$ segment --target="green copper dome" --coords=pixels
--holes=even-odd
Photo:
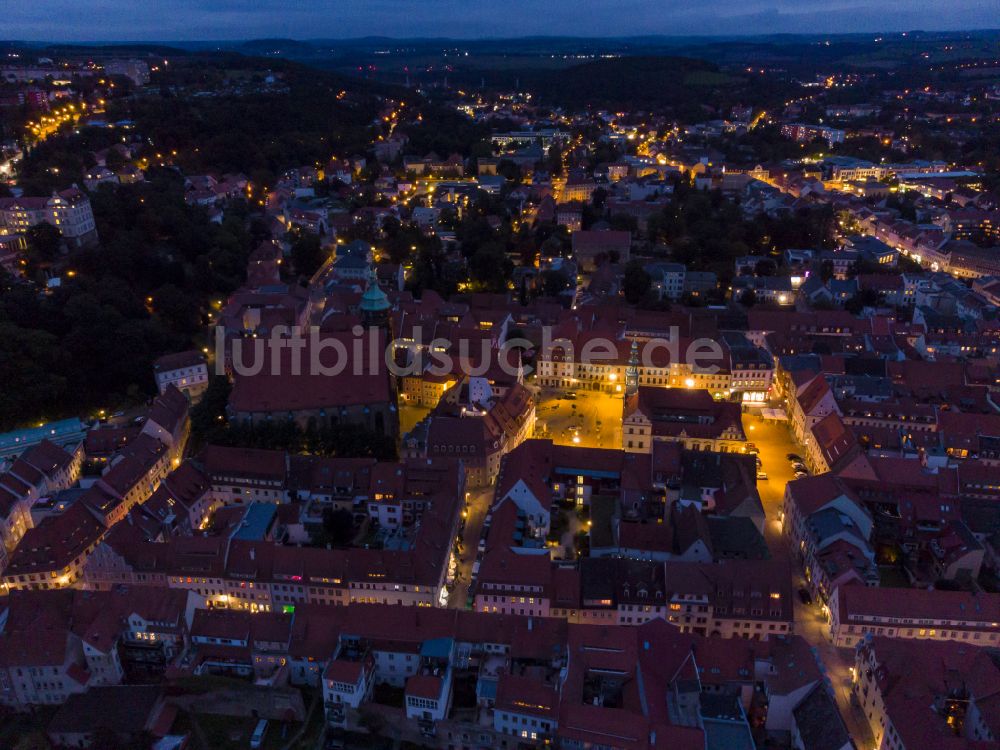
[[[376,312],[384,312],[390,308],[390,303],[386,295],[378,285],[376,273],[374,267],[370,267],[367,287],[361,298],[360,307],[362,311],[371,313]]]

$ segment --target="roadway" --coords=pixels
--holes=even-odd
[[[802,451],[795,441],[786,423],[766,421],[752,414],[743,414],[744,431],[748,440],[757,446],[762,469],[768,476],[767,480],[759,479],[756,485],[766,514],[765,537],[773,558],[790,562],[786,543],[781,533],[780,521],[786,484],[794,479],[794,471],[787,457],[791,452],[802,456]]]
[[[819,603],[804,604],[796,593],[806,585],[800,563],[782,532],[781,517],[785,488],[788,482],[794,479],[794,471],[787,457],[790,452],[804,457],[804,449],[794,438],[787,422],[769,422],[747,413],[742,420],[748,440],[757,446],[762,469],[768,476],[768,480],[758,480],[757,487],[766,516],[765,538],[773,559],[785,562],[788,566],[795,593],[793,597],[795,632],[809,643],[829,678],[837,705],[851,735],[860,750],[872,748],[874,740],[867,721],[859,707],[852,701],[851,690],[854,649],[834,647],[829,637],[827,618]]]
[[[489,487],[470,490],[465,510],[465,526],[461,535],[462,545],[457,561],[454,586],[449,596],[448,607],[460,609],[465,608],[471,582],[471,571],[477,556],[477,548],[482,533],[484,521],[493,500],[494,488]]]

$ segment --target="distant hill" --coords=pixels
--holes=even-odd
[[[126,56],[144,57],[153,56],[159,57],[172,56],[182,56],[187,53],[181,48],[158,43],[72,43],[47,45],[44,49],[44,53],[52,57],[91,55],[96,57],[109,56],[121,57]]]
[[[313,53],[316,49],[311,43],[283,38],[267,38],[246,41],[235,48],[244,54],[259,55],[272,55],[293,56]]]
[[[703,105],[719,106],[745,98],[749,93],[751,78],[745,74],[728,72],[707,61],[675,56],[638,56],[593,60],[561,69],[529,69],[503,71],[503,76],[511,81],[498,81],[496,71],[490,74],[491,83],[512,84],[516,76],[522,90],[530,91],[543,101],[557,105],[574,106],[587,103],[602,107],[622,106],[635,109],[669,107],[685,110]]]

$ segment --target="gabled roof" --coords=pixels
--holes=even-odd
[[[91,513],[84,502],[77,502],[61,514],[46,517],[40,524],[27,531],[11,554],[9,564],[2,574],[6,577],[34,573],[47,573],[51,571],[61,571],[88,548],[98,542],[105,532],[105,527]]]

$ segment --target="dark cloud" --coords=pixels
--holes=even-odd
[[[457,0],[171,0],[0,0],[1,37],[33,40],[179,40],[242,39],[254,37],[337,38],[373,35],[406,36],[497,37],[544,34],[590,36],[657,34],[687,35],[888,31],[914,29],[941,30],[998,26],[997,0],[725,0]]]

